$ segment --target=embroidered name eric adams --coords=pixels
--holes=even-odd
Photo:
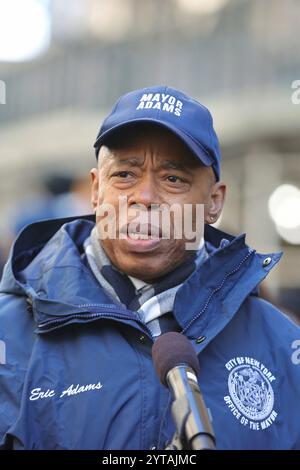
[[[86,385],[82,385],[76,384],[78,385],[71,384],[68,388],[64,390],[60,393],[59,398],[63,398],[67,396],[71,396],[90,391],[99,390],[104,386],[99,382],[95,384],[94,383]],[[56,394],[55,390],[51,389],[43,390],[40,388],[35,388],[31,390],[29,400],[32,401],[49,398],[53,398]]]

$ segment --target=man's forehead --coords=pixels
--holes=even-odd
[[[181,152],[177,151],[171,152],[162,152],[158,153],[154,152],[146,153],[143,148],[137,149],[119,149],[115,150],[106,148],[103,152],[102,156],[113,164],[117,164],[123,166],[141,166],[145,163],[148,154],[153,163],[162,168],[169,169],[175,169],[184,171],[190,168],[201,167],[203,166],[201,162],[197,160],[197,158],[193,156],[189,150]]]

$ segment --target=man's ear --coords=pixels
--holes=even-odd
[[[210,200],[207,213],[205,218],[205,222],[209,224],[214,224],[218,219],[222,211],[225,201],[226,187],[225,183],[221,182],[217,182],[212,185],[210,196]]]
[[[91,202],[93,209],[94,212],[96,212],[98,204],[99,192],[99,173],[97,168],[93,168],[90,172],[91,178]]]

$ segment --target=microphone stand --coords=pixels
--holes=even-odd
[[[176,427],[176,432],[171,442],[166,448],[166,450],[215,450],[215,438],[205,404],[197,382],[194,385],[194,380],[190,380],[186,388],[186,368],[180,368],[181,380],[178,380],[178,369],[175,373],[171,370],[167,377],[167,381],[171,383],[175,398],[171,408],[172,414]],[[184,385],[185,391],[190,390],[188,397],[181,392]],[[190,368],[189,371],[194,375]]]

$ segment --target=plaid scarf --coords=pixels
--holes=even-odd
[[[92,230],[90,237],[84,241],[84,250],[88,264],[94,275],[100,284],[111,298],[113,302],[136,312],[140,318],[148,327],[154,338],[168,331],[180,331],[180,328],[172,313],[176,293],[184,281],[191,275],[193,271],[207,259],[208,255],[204,245],[186,261],[171,272],[161,277],[155,284],[148,284],[140,280],[127,275],[116,268],[110,261],[101,245],[96,226]]]

